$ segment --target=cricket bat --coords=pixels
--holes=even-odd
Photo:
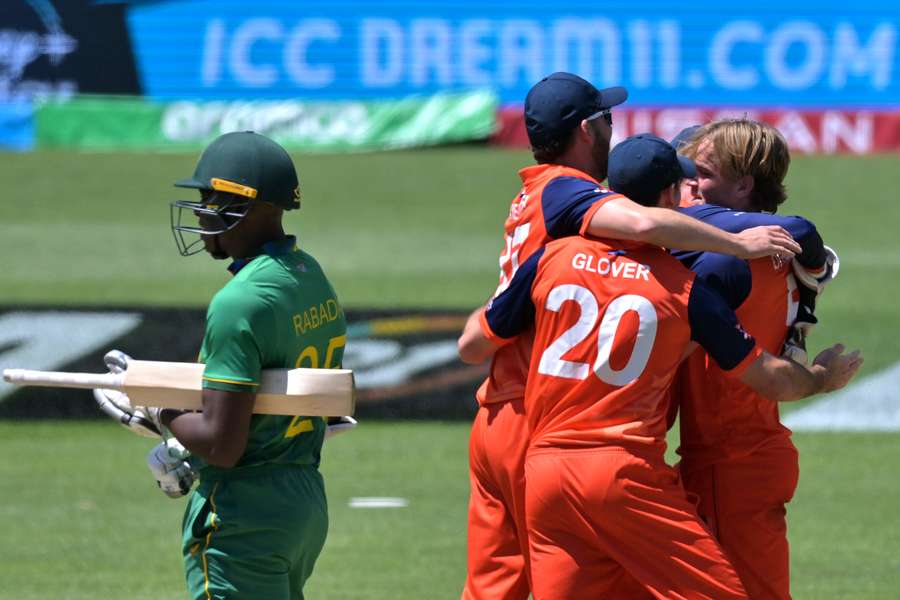
[[[133,405],[150,406],[186,410],[202,410],[202,380],[204,365],[199,363],[187,363],[131,360],[125,372],[97,374],[7,369],[2,370],[4,380],[15,385],[73,388],[97,388],[121,390],[128,395]],[[254,413],[261,414],[319,416],[348,416],[353,414],[355,407],[355,391],[352,371],[345,369],[320,369],[299,368],[295,369],[268,369],[263,371],[254,406]]]

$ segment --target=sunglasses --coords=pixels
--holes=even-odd
[[[604,109],[600,111],[593,114],[589,117],[589,120],[594,120],[598,118],[602,118],[606,122],[609,127],[612,127],[613,122],[612,117],[611,109]]]
[[[611,110],[610,109],[606,109],[599,113],[598,117],[602,117],[611,128],[613,123]]]

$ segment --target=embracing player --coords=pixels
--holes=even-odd
[[[533,253],[475,322],[470,322],[460,341],[461,357],[470,362],[480,361],[534,328],[524,410],[532,433],[526,459],[526,514],[534,598],[539,599],[635,598],[634,581],[657,598],[747,598],[738,576],[684,494],[674,469],[664,463],[668,387],[693,341],[703,346],[727,375],[776,400],[791,400],[842,387],[855,373],[861,362],[857,354],[842,355],[835,347],[824,351],[809,368],[766,352],[741,327],[723,299],[659,247],[646,244],[572,237],[551,242]],[[613,152],[657,179],[658,194],[652,202],[671,207],[677,206],[679,180],[689,170],[666,142],[652,136],[624,141]]]
[[[611,108],[625,101],[627,94],[624,88],[597,89],[587,81],[570,73],[554,73],[534,85],[525,99],[525,123],[536,164],[521,170],[522,188],[512,203],[505,225],[505,246],[501,255],[499,293],[509,284],[519,266],[550,240],[585,233],[617,239],[631,239],[666,246],[677,245],[750,257],[777,254],[789,256],[800,249],[785,231],[775,226],[731,234],[668,210],[641,205],[603,188],[600,183],[606,176],[612,121]],[[470,497],[468,527],[468,574],[462,598],[526,598],[529,594],[527,548],[524,515],[524,460],[529,431],[524,416],[524,393],[532,342],[527,334],[501,349],[493,358],[489,375],[476,394],[480,406],[470,434]],[[469,323],[477,323],[481,308],[470,316]]]
[[[777,404],[727,376],[700,350],[684,364],[673,388],[673,407],[680,409],[680,469],[685,488],[700,498],[699,512],[729,555],[752,599],[790,599],[789,554],[785,508],[795,492],[799,475],[798,455],[788,429],[780,423]],[[691,181],[694,196],[702,197],[705,204],[682,209],[685,213],[729,231],[762,224],[781,224],[803,247],[791,263],[768,260],[746,261],[713,253],[677,252],[676,256],[702,279],[716,289],[736,312],[741,323],[768,352],[779,353],[786,344],[791,355],[805,361],[805,335],[812,322],[815,296],[837,271],[836,256],[824,245],[813,223],[799,217],[781,217],[773,214],[787,198],[783,182],[791,162],[787,143],[774,127],[747,119],[715,121],[693,132],[681,151],[697,162],[697,177]]]

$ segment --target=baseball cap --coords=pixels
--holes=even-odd
[[[608,181],[610,189],[642,204],[649,205],[655,204],[661,191],[682,178],[696,176],[695,163],[686,157],[677,154],[675,148],[663,139],[651,134],[639,134],[625,139],[613,148],[609,156]]]
[[[224,134],[214,140],[202,153],[192,177],[177,181],[174,186],[228,192],[257,201],[270,203],[288,210],[300,207],[298,177],[293,163],[287,152],[276,142],[255,132],[245,131]]]
[[[529,140],[533,147],[543,147],[566,136],[585,119],[596,117],[600,112],[622,103],[628,98],[628,91],[623,87],[614,87],[598,89],[583,78],[568,72],[556,72],[544,78],[532,87],[526,96],[524,111],[526,128]]]
[[[701,125],[693,125],[683,129],[671,140],[670,144],[674,147],[676,151],[680,150],[682,146],[690,142],[701,128]]]

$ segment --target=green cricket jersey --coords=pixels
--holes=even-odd
[[[270,368],[340,368],[346,339],[346,322],[344,313],[329,282],[315,259],[299,249],[293,236],[266,245],[262,254],[245,261],[237,260],[229,268],[235,275],[214,297],[208,308],[205,334],[199,359],[205,363],[203,388],[230,391],[252,391],[258,388],[262,370]],[[235,468],[272,464],[318,465],[325,431],[325,421],[321,417],[252,415],[247,448]],[[193,466],[198,469],[215,470],[197,457],[192,457]]]

